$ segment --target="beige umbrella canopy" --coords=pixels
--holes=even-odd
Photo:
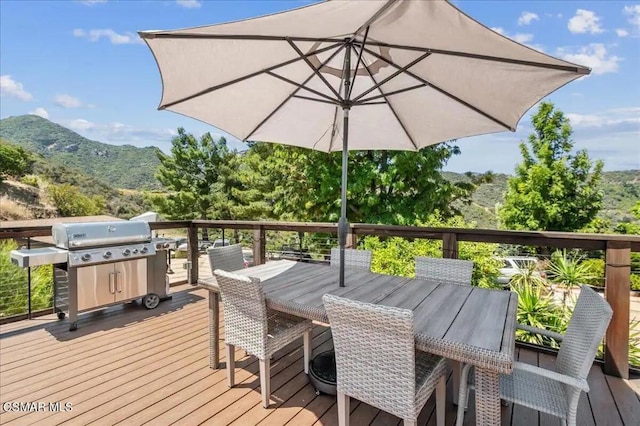
[[[415,150],[450,139],[515,129],[523,114],[542,98],[565,84],[591,71],[587,68],[552,57],[517,43],[483,26],[446,1],[369,0],[365,1],[329,1],[281,13],[230,23],[178,30],[140,32],[155,56],[162,77],[163,93],[159,109],[167,109],[208,123],[240,139],[281,143],[328,152],[343,150],[342,214],[340,228],[340,246],[344,248],[346,232],[346,150]]]

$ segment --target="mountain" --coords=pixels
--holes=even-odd
[[[159,189],[160,185],[154,175],[160,163],[157,157],[158,148],[152,147],[139,148],[129,145],[117,146],[90,140],[62,126],[35,115],[23,115],[0,120],[0,137],[14,144],[43,155],[53,165],[62,165],[76,169],[105,183],[112,187],[128,189]]]

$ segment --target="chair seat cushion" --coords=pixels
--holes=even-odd
[[[516,368],[511,375],[500,375],[500,398],[504,400],[508,401],[562,418],[566,418],[568,408],[566,394],[561,383],[546,377],[526,371],[520,370]],[[469,378],[469,388],[475,388],[475,377],[473,368]]]
[[[436,385],[440,377],[446,373],[446,360],[442,357],[430,354],[426,352],[416,350],[415,359],[416,366],[415,371],[416,407],[422,407],[423,403],[428,399]]]
[[[312,328],[312,322],[303,318],[267,309],[267,322],[268,326],[267,345],[267,352],[266,356],[269,357],[275,352],[298,338]]]
[[[567,397],[564,389],[561,383],[546,377],[526,371],[515,369],[512,375],[500,375],[500,390],[501,398],[508,401],[544,412],[562,418],[566,418],[567,408]]]

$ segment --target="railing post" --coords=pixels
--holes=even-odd
[[[27,284],[28,308],[27,317],[28,319],[32,319],[32,305],[31,272],[31,267],[27,267]],[[31,249],[31,238],[27,236],[27,249]]]
[[[194,285],[198,284],[198,255],[199,257],[198,248],[198,230],[197,226],[192,223],[188,229],[188,260],[189,264],[188,275],[188,283]]]
[[[605,374],[611,375],[627,379],[629,378],[629,350],[630,290],[630,258],[631,248],[629,242],[606,241],[605,296],[613,311],[613,315],[606,333],[605,341],[604,368]]]
[[[357,236],[354,232],[354,228],[350,225],[348,235],[347,233],[346,247],[355,249],[357,246]]]
[[[253,227],[253,243],[254,265],[260,265],[266,263],[266,235],[264,226],[258,225]]]
[[[443,254],[443,258],[458,259],[458,247],[457,234],[453,233],[444,233],[442,238],[443,242],[443,248],[442,246]]]

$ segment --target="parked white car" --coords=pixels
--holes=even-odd
[[[535,257],[515,256],[508,256],[510,257],[497,258],[504,263],[503,264],[500,270],[500,274],[498,278],[498,284],[507,285],[515,274],[520,273],[531,267],[535,267],[538,265],[539,259]],[[536,269],[533,274],[545,278],[545,273]]]

